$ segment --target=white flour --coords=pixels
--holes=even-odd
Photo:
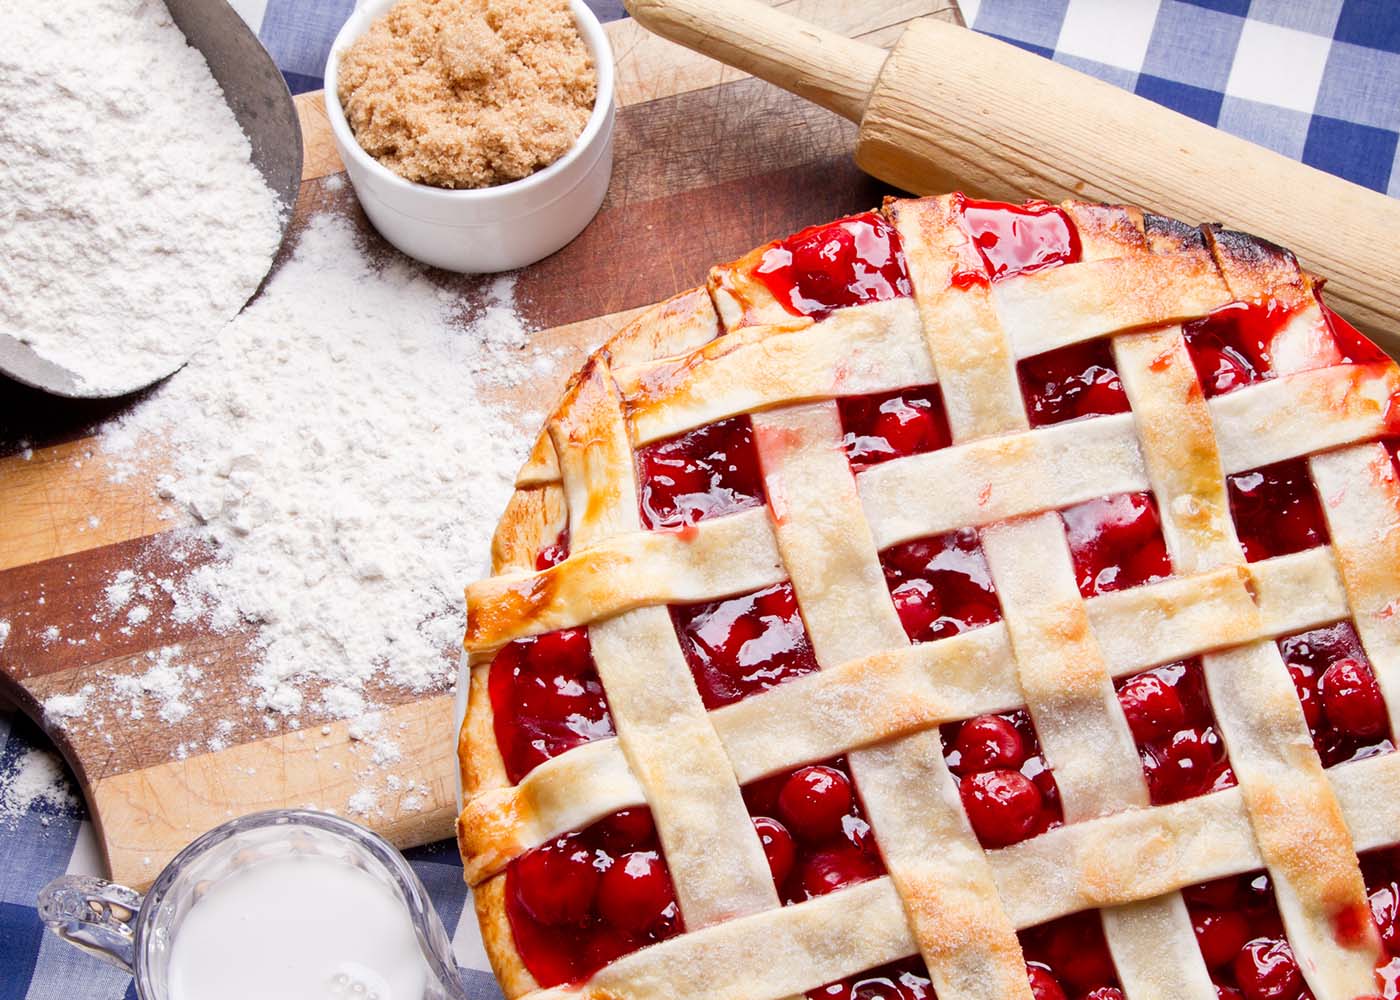
[[[27,812],[36,805],[45,805],[57,810],[71,810],[77,805],[77,797],[63,764],[56,754],[37,749],[28,749],[9,766],[0,770],[0,821],[11,827]]]
[[[74,371],[91,390],[132,389],[172,370],[202,341],[212,337],[237,313],[267,270],[280,238],[277,200],[250,161],[250,148],[201,55],[187,44],[159,0],[29,0],[6,4],[0,58],[0,280],[0,331],[18,337],[41,355]]]
[[[486,568],[491,536],[528,443],[477,391],[482,380],[520,380],[540,371],[540,359],[517,349],[527,338],[512,307],[510,281],[498,281],[486,306],[465,317],[456,299],[401,261],[377,270],[366,261],[348,222],[320,215],[303,231],[294,254],[256,301],[184,369],[102,435],[103,448],[130,465],[147,455],[170,472],[159,479],[160,494],[194,514],[199,524],[176,533],[175,552],[212,548],[215,558],[177,581],[159,580],[139,567],[115,574],[105,592],[105,611],[134,626],[148,603],[221,632],[255,627],[257,659],[248,676],[258,705],[299,725],[300,717],[358,717],[373,708],[368,682],[418,690],[450,687],[464,624],[462,586]],[[162,716],[181,715],[197,697],[197,679],[162,673],[141,678],[138,687],[161,696]],[[554,378],[543,378],[545,397],[555,392]]]
[[[93,686],[89,684],[75,692],[50,696],[44,703],[44,713],[49,719],[60,721],[82,717],[87,710],[89,698],[93,692]]]
[[[126,719],[137,720],[145,717],[145,703],[148,696],[157,701],[156,715],[162,723],[173,724],[183,720],[192,712],[191,700],[197,700],[197,695],[192,694],[203,677],[203,670],[189,662],[182,662],[183,647],[173,645],[149,651],[145,655],[151,666],[142,674],[117,676],[112,679],[112,692],[118,699],[127,701]]]

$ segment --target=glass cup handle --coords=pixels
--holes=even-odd
[[[142,895],[127,887],[91,876],[66,874],[48,883],[38,894],[38,913],[46,927],[64,941],[130,973],[135,970],[135,921],[142,903]]]

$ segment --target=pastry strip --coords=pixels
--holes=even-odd
[[[593,659],[607,695],[618,742],[650,805],[685,925],[692,930],[778,905],[777,893],[763,849],[743,803],[733,771],[707,715],[666,607],[640,607],[589,626]],[[614,534],[639,531],[640,523],[629,444],[616,388],[603,364],[597,364],[575,388],[567,420],[552,422],[550,430],[559,456],[565,492],[569,498],[571,536],[582,550]],[[634,669],[638,659],[649,664],[646,671]]]
[[[842,309],[819,323],[783,332],[783,327],[755,327],[736,330],[685,356],[623,370],[617,374],[639,446],[739,414],[804,400],[868,394],[933,383],[937,380],[922,337],[916,305],[908,297]]]
[[[887,211],[901,238],[929,352],[944,389],[944,401],[954,441],[965,442],[1029,427],[1021,401],[1013,355],[1002,331],[986,283],[974,281],[965,287],[954,287],[954,273],[982,275],[986,270],[946,197],[892,202]]]
[[[1019,945],[995,892],[985,857],[960,806],[956,782],[948,771],[937,730],[927,730],[848,753],[847,761],[938,996],[946,1000],[1031,998]],[[789,568],[818,663],[824,668],[909,645],[889,594],[841,442],[841,423],[834,404],[825,402],[754,414],[755,442],[775,520],[779,548]]]
[[[1063,521],[1052,513],[992,526],[982,532],[982,545],[1001,604],[1026,702],[1061,795],[1066,823],[1073,823],[1123,809],[1146,807],[1149,797],[1139,757],[1077,587]]]
[[[1388,709],[1391,736],[1400,733],[1400,611],[1400,487],[1394,465],[1385,447],[1377,442],[1312,457],[1310,464],[1349,601],[1352,619]]]
[[[496,576],[471,585],[467,590],[468,612],[467,648],[472,651],[493,649],[513,639],[581,625],[638,607],[705,601],[770,586],[785,579],[767,511],[757,508],[710,520],[683,531],[632,531],[600,538],[590,544],[574,535],[574,553],[563,562],[538,572]],[[731,560],[726,554],[737,550],[752,554],[749,560]]]
[[[1137,328],[1163,325],[1201,316],[1232,299],[1209,254],[1189,251],[1148,257],[1132,256],[1070,264],[1000,281],[993,286],[992,300],[1014,356],[1023,358],[1084,341]]]
[[[912,539],[1060,508],[1094,498],[1146,489],[1147,477],[1129,413],[1053,425],[1036,430],[980,440],[880,464],[857,475],[861,498],[879,549]]]
[[[1378,437],[1393,431],[1387,418],[1391,396],[1400,390],[1400,372],[1392,365],[1342,365],[1287,374],[1215,397],[1209,402],[1224,472],[1230,474]]]

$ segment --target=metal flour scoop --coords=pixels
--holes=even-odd
[[[253,162],[283,204],[283,235],[288,227],[299,188],[302,166],[302,137],[295,107],[279,69],[246,24],[225,0],[165,0],[173,20],[191,44],[203,54],[234,115],[251,142]],[[181,365],[151,375],[138,384],[93,391],[72,372],[45,359],[13,337],[0,332],[0,371],[20,382],[57,395],[73,398],[113,397],[136,391],[170,374]]]

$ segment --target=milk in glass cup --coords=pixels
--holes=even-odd
[[[143,1000],[466,1000],[447,935],[423,886],[398,851],[367,829],[329,814],[303,810],[275,810],[233,820],[200,837],[166,866],[145,897],[123,886],[86,876],[63,876],[40,892],[39,912],[47,927],[65,940],[131,972]]]

